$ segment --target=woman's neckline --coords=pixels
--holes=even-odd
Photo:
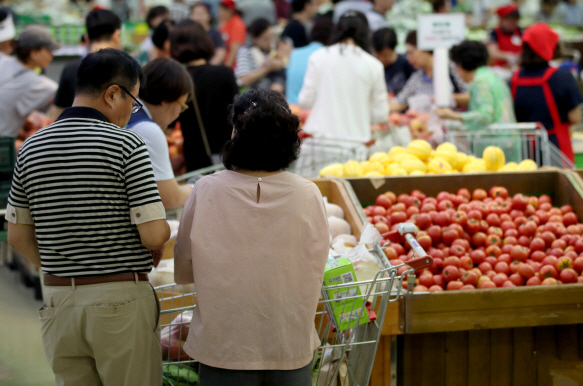
[[[243,172],[234,170],[228,170],[231,172],[236,173],[239,175],[245,176],[253,178],[266,178],[273,177],[286,173],[286,171],[269,172],[265,171],[247,171]]]

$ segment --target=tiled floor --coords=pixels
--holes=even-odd
[[[4,266],[0,266],[0,386],[52,386],[54,377],[45,356],[40,333],[40,327],[37,310],[42,306],[42,302],[34,300],[34,295],[32,289],[26,287],[22,284],[18,275]]]

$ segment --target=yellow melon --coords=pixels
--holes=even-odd
[[[357,161],[352,160],[347,162],[344,165],[344,177],[358,177],[362,176],[363,172],[360,163]]]
[[[518,168],[518,164],[515,162],[509,162],[500,169],[498,171],[502,172],[517,171]]]
[[[393,158],[399,154],[406,153],[407,153],[407,149],[403,148],[405,147],[398,146],[394,146],[389,150],[388,154],[387,154],[390,159],[393,160]]]
[[[424,140],[413,140],[408,144],[407,149],[409,153],[415,156],[422,161],[426,161],[430,157],[432,150],[430,143]]]
[[[371,171],[365,174],[364,173],[364,177],[382,177],[385,175],[375,171]]]
[[[433,157],[427,164],[427,172],[433,173],[436,174],[443,174],[447,171],[452,171],[452,168],[450,164],[445,160],[439,157]]]
[[[320,176],[326,176],[343,177],[344,175],[344,165],[340,163],[335,163],[326,166],[320,170],[319,175]]]
[[[415,176],[419,176],[426,175],[427,173],[423,171],[419,170],[414,170],[408,175]]]
[[[424,172],[426,172],[427,169],[425,163],[420,160],[421,159],[415,158],[413,159],[405,159],[400,162],[401,167],[409,174],[414,171],[416,170]]]
[[[369,157],[369,161],[372,162],[381,162],[378,160],[380,160],[387,157],[387,154],[383,152],[375,152]]]
[[[401,167],[397,167],[392,170],[390,175],[393,176],[405,176],[407,175],[407,171]]]
[[[431,159],[436,158],[440,158],[448,162],[449,166],[454,165],[457,163],[457,152],[455,153],[449,152],[448,150],[444,149],[440,149],[436,150]]]
[[[446,142],[437,146],[436,150],[444,150],[454,154],[458,152],[457,146],[450,142]]]
[[[537,163],[530,159],[526,159],[519,163],[517,167],[517,171],[533,171],[538,169]]]
[[[456,159],[457,161],[455,165],[455,169],[459,171],[462,171],[464,166],[468,163],[470,159],[468,155],[462,152],[458,152],[456,155]]]
[[[487,171],[496,171],[503,167],[506,161],[504,151],[500,148],[496,146],[488,146],[483,152],[483,158],[485,162]]]
[[[476,173],[485,172],[487,171],[485,163],[481,160],[475,160],[465,165],[462,171],[466,173]]]

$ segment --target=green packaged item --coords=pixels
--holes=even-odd
[[[357,298],[333,301],[329,303],[332,312],[334,316],[335,326],[338,331],[342,331],[354,327],[358,319],[358,326],[369,322],[369,317],[366,308],[363,307],[364,299],[359,286],[352,287],[326,290],[326,295],[329,300],[358,296]],[[326,263],[324,277],[324,287],[350,283],[357,282],[356,274],[353,265],[349,259],[345,258],[339,258],[339,259]]]
[[[163,373],[164,381],[163,385],[182,386],[199,386],[199,377],[196,371],[191,367],[187,365],[181,364],[163,364]]]

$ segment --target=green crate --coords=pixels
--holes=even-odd
[[[16,160],[15,137],[0,137],[0,172],[12,172],[14,168]]]
[[[6,208],[6,207],[8,203],[8,198],[11,187],[11,183],[9,182],[4,182],[0,183],[0,208]]]

